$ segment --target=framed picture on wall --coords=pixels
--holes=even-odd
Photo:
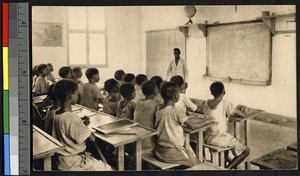
[[[32,32],[32,43],[34,47],[61,47],[63,46],[62,35],[63,24],[61,23],[33,23]]]

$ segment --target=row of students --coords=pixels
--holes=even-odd
[[[142,89],[136,89],[136,91],[141,90],[145,97],[138,100],[134,112],[133,119],[144,126],[157,129],[161,134],[161,140],[164,141],[171,139],[170,143],[174,142],[174,140],[181,141],[175,145],[181,146],[175,150],[168,148],[168,144],[160,143],[159,140],[154,151],[158,158],[166,162],[173,162],[191,166],[196,163],[190,149],[187,148],[183,149],[183,138],[177,139],[178,135],[170,137],[169,135],[176,134],[181,134],[181,125],[186,121],[188,126],[192,128],[193,125],[198,124],[194,120],[192,124],[187,121],[186,114],[186,109],[189,108],[193,111],[204,113],[205,117],[214,119],[218,124],[208,129],[205,138],[205,142],[211,145],[223,147],[233,147],[232,153],[234,157],[232,160],[227,153],[228,163],[226,167],[230,169],[237,166],[241,162],[249,155],[249,148],[239,140],[227,133],[227,117],[233,114],[244,117],[245,115],[241,110],[245,107],[241,105],[235,106],[227,101],[223,101],[223,97],[225,93],[224,85],[220,82],[214,82],[210,88],[214,99],[205,101],[204,104],[196,105],[183,93],[182,93],[185,87],[183,79],[181,76],[175,76],[170,79],[173,84],[165,84],[165,89],[163,87],[160,94],[164,101],[163,106],[154,99],[158,96],[158,91],[161,87],[153,81],[162,82],[162,79],[158,77],[153,77],[151,81],[145,81],[142,85]],[[134,99],[133,78],[132,74],[125,75],[126,81],[132,83],[131,87],[128,83],[121,85],[120,90],[121,95],[124,97],[124,101],[118,101],[122,103],[127,102],[129,107],[133,107],[133,101],[129,101]],[[165,113],[177,117],[163,117],[166,118],[164,122],[160,123],[161,115],[157,109],[162,110],[164,106],[170,109],[169,104],[174,105],[176,108],[172,111],[165,110]],[[143,141],[143,151],[147,152],[152,150],[154,146],[153,139],[150,138]],[[183,151],[182,156],[175,154],[179,148]],[[171,89],[176,89],[176,93],[173,92],[172,99],[168,96],[166,96],[172,93]],[[174,121],[170,120],[172,119],[180,123],[172,127],[170,125],[174,125]],[[132,119],[132,113],[128,113],[127,118]],[[129,108],[127,112],[131,112],[134,110]],[[126,88],[126,95],[122,90]],[[187,155],[191,159],[187,161]],[[119,111],[119,106],[115,109]],[[171,91],[171,92],[164,90],[166,89]]]
[[[100,80],[99,71],[94,68],[90,68],[85,72],[89,82],[83,86],[83,94],[81,104],[92,109],[98,109],[98,103],[103,104],[103,112],[122,118],[126,118],[134,120],[138,122],[145,127],[157,129],[159,133],[156,143],[154,138],[145,139],[142,143],[143,151],[147,153],[153,151],[156,157],[162,161],[178,163],[189,166],[192,166],[198,163],[195,155],[189,145],[184,143],[184,138],[182,126],[184,124],[193,129],[202,125],[194,118],[188,119],[186,115],[186,108],[188,107],[195,111],[203,112],[206,117],[212,117],[218,124],[207,131],[205,139],[208,144],[224,147],[233,146],[233,154],[236,158],[230,159],[227,168],[233,168],[249,155],[249,150],[245,145],[231,135],[227,133],[227,126],[226,115],[231,115],[235,114],[243,116],[245,115],[240,111],[244,106],[235,106],[222,100],[226,90],[221,82],[216,82],[211,85],[211,93],[215,99],[205,101],[205,103],[197,106],[193,104],[185,94],[180,93],[183,89],[184,85],[183,78],[179,76],[172,77],[170,82],[163,83],[162,79],[158,76],[154,76],[149,81],[145,75],[137,75],[137,77],[130,73],[125,74],[124,71],[116,71],[115,76],[116,79],[110,79],[106,81],[104,86],[106,91],[108,92],[108,96],[104,98],[101,96],[99,88],[94,84]],[[144,98],[138,99],[137,103],[134,102],[136,91],[134,86],[137,81]],[[75,82],[78,90],[78,82]],[[60,109],[64,107],[62,102]],[[52,110],[58,110],[54,106]],[[58,98],[60,103],[62,101]]]

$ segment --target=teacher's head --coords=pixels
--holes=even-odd
[[[179,48],[174,48],[173,50],[173,54],[175,58],[175,59],[179,59],[180,57],[180,55],[181,53]]]

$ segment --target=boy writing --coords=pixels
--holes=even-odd
[[[155,156],[160,160],[164,162],[172,163],[176,163],[191,167],[199,163],[199,161],[190,146],[190,145],[185,143],[185,138],[183,129],[182,125],[184,124],[192,129],[196,129],[201,125],[202,121],[197,118],[190,118],[189,120],[184,111],[180,108],[175,106],[175,103],[179,101],[180,96],[176,84],[173,82],[167,82],[163,84],[161,91],[161,95],[164,100],[164,104],[160,107],[156,113],[156,119],[155,126],[158,132],[158,136],[157,143],[156,147],[154,151]]]
[[[90,153],[86,152],[86,141],[88,140],[94,142],[95,138],[94,134],[85,126],[89,123],[89,119],[82,120],[77,113],[73,112],[71,105],[73,105],[77,102],[78,96],[78,87],[76,82],[68,79],[64,79],[57,82],[54,88],[54,94],[58,99],[61,103],[61,107],[56,113],[53,122],[52,135],[65,146],[65,149],[57,152],[58,154],[58,158],[57,162],[59,170],[68,171],[107,171],[112,169],[109,165],[101,161],[96,159],[90,155]]]
[[[210,100],[205,101],[203,112],[204,112],[205,117],[213,117],[218,124],[208,129],[205,138],[207,144],[223,147],[234,147],[232,152],[235,157],[231,160],[228,158],[229,162],[226,168],[230,169],[234,168],[244,160],[250,153],[250,149],[247,147],[239,140],[235,138],[231,135],[227,133],[227,118],[225,118],[234,114],[242,117],[246,117],[239,109],[243,107],[242,105],[235,106],[231,103],[222,99],[225,94],[225,89],[223,83],[219,82],[213,82],[210,87],[210,91],[214,98]]]
[[[97,86],[96,83],[100,81],[99,72],[96,68],[88,68],[85,73],[87,78],[90,81],[83,86],[83,92],[80,104],[89,108],[96,110],[98,110],[98,105],[99,103],[103,104],[103,98],[101,94],[100,90]]]

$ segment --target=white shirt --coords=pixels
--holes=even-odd
[[[181,93],[180,92],[180,97],[178,101],[175,105],[175,106],[180,107],[185,113],[188,107],[189,108],[193,110],[191,111],[196,111],[197,109],[197,105],[196,105],[192,102],[191,101],[189,97],[186,96],[188,95]]]
[[[177,148],[181,148],[184,146],[185,142],[184,132],[183,129],[182,124],[188,119],[184,111],[183,112],[181,108],[170,106],[168,106],[163,109],[157,111],[156,114],[155,128],[157,129],[158,133],[158,137],[157,142],[158,144],[163,146]]]
[[[233,115],[236,109],[236,105],[234,105],[231,103],[225,100],[220,101],[218,105],[213,109],[210,109],[207,103],[208,103],[209,100],[207,100],[206,102],[205,100],[204,113],[205,117],[213,117],[218,124],[208,129],[208,130],[211,135],[215,135],[221,133],[225,133],[227,130],[228,129],[227,124],[227,117]]]
[[[182,77],[187,84],[188,80],[188,72],[187,65],[184,59],[180,58],[176,67],[175,59],[171,60],[169,64],[167,72],[165,78],[165,80],[169,80],[171,78],[176,75],[178,75],[182,76]]]

